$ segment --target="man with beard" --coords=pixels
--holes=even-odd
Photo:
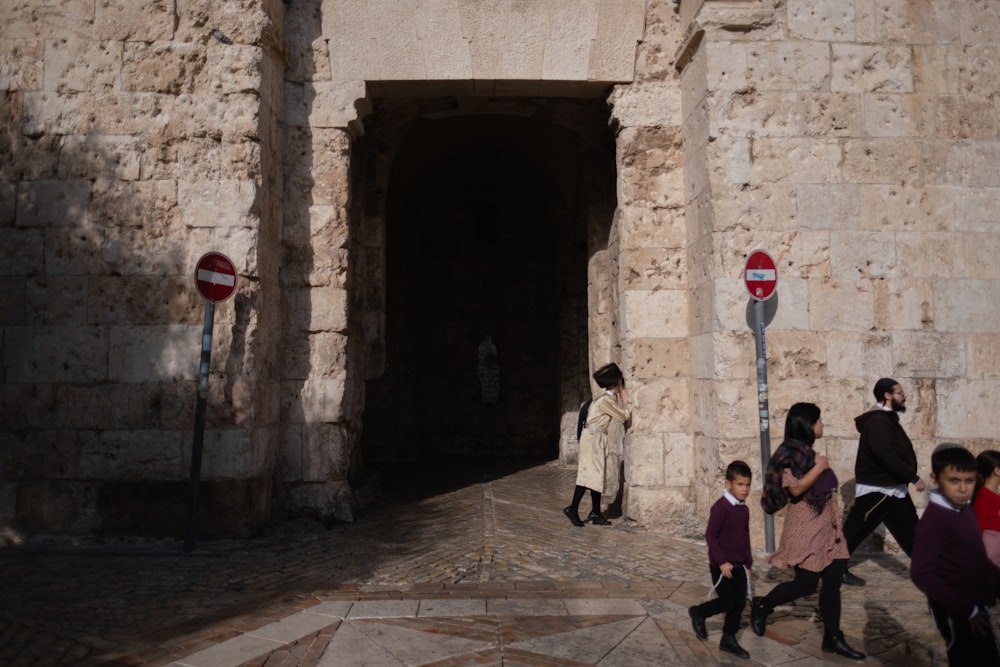
[[[855,418],[856,427],[860,434],[855,466],[856,485],[854,502],[844,523],[843,530],[849,551],[853,552],[862,541],[872,533],[879,524],[883,523],[906,554],[911,556],[917,517],[915,507],[909,495],[908,485],[912,483],[918,492],[924,491],[927,484],[917,475],[917,459],[911,442],[900,423],[899,414],[905,412],[906,396],[898,382],[890,378],[880,378],[875,385],[874,392],[877,404],[875,408]],[[862,587],[866,581],[846,570],[843,583]]]

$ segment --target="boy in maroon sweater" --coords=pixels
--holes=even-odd
[[[930,501],[917,525],[911,562],[911,577],[914,583],[927,597],[934,620],[946,643],[949,663],[954,666],[962,665],[993,666],[1000,665],[1000,660],[987,607],[995,604],[1000,575],[1000,570],[988,557],[978,530],[978,521],[970,502],[975,485],[976,462],[972,453],[959,445],[944,443],[936,448],[932,455],[932,480],[938,487],[930,493]]]
[[[725,613],[720,649],[743,658],[750,658],[749,653],[740,646],[735,634],[739,628],[741,615],[748,598],[748,589],[752,563],[749,533],[749,511],[745,503],[750,491],[752,474],[748,465],[741,461],[733,461],[726,469],[725,493],[711,508],[705,536],[708,544],[711,577],[718,597],[710,601],[688,608],[694,633],[701,639],[707,639],[706,618],[719,613]]]

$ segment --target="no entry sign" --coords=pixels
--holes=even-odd
[[[752,299],[759,301],[765,301],[771,298],[775,292],[777,284],[777,269],[774,260],[767,252],[760,250],[755,250],[749,256],[745,265],[744,276],[745,285]]]
[[[195,271],[195,284],[200,295],[207,301],[214,303],[219,303],[233,296],[236,290],[237,274],[235,266],[229,258],[219,252],[208,252],[198,260]]]

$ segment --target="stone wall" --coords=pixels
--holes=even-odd
[[[997,146],[997,115],[991,100],[1000,82],[995,69],[999,8],[992,2],[770,2],[741,5],[706,1],[687,29],[681,60],[686,122],[693,145],[705,147],[688,168],[687,207],[705,240],[695,255],[711,266],[694,292],[715,324],[696,321],[695,332],[713,352],[695,367],[695,375],[717,380],[705,385],[702,403],[716,411],[715,419],[699,420],[707,439],[703,449],[717,452],[714,469],[708,460],[696,478],[718,479],[727,460],[740,455],[753,464],[759,459],[754,400],[753,341],[745,322],[746,295],[737,279],[749,249],[767,249],[779,264],[778,310],[768,331],[771,437],[779,441],[785,409],[796,400],[814,401],[823,408],[827,434],[819,449],[829,454],[842,481],[852,481],[856,436],[852,418],[871,405],[874,380],[885,374],[899,379],[910,398],[904,422],[916,444],[922,475],[927,478],[930,450],[941,440],[958,440],[977,450],[999,444],[992,413],[975,408],[977,401],[996,393],[998,376],[983,361],[996,344],[997,276],[991,254],[1000,241],[994,219],[1000,182],[990,165]],[[702,512],[709,497],[699,496]]]
[[[386,361],[385,206],[395,146],[357,150],[372,98],[448,99],[450,112],[519,114],[527,107],[503,99],[606,96],[616,140],[614,175],[595,169],[580,181],[612,179],[617,202],[589,199],[580,218],[587,227],[587,313],[581,316],[582,293],[560,307],[560,322],[589,332],[589,356],[566,343],[559,395],[564,407],[582,390],[578,366],[620,361],[635,402],[635,425],[628,437],[626,515],[648,526],[665,525],[674,514],[707,513],[728,460],[743,457],[760,474],[754,346],[740,272],[751,249],[767,249],[779,263],[778,314],[768,328],[771,438],[779,441],[785,409],[796,400],[814,401],[824,409],[826,451],[849,489],[856,438],[851,419],[871,404],[871,385],[882,374],[897,377],[909,394],[907,424],[926,476],[930,450],[941,440],[959,440],[975,450],[999,446],[1000,423],[986,404],[1000,382],[998,176],[997,55],[1000,7],[990,0],[758,0],[579,0],[570,11],[562,0],[412,3],[395,0],[190,0],[166,2],[0,0],[0,244],[0,518],[48,532],[129,531],[146,524],[173,532],[183,508],[190,457],[203,308],[193,289],[192,267],[203,251],[218,250],[235,259],[242,280],[236,297],[216,308],[204,469],[206,526],[216,532],[251,534],[278,509],[350,520],[358,507],[365,382],[381,375]],[[572,463],[574,409],[561,415],[560,458]]]
[[[52,2],[43,4],[10,0],[2,4],[0,94],[2,137],[0,145],[0,235],[2,302],[0,309],[0,467],[4,490],[4,513],[26,529],[50,532],[178,532],[186,501],[204,308],[193,287],[193,267],[200,254],[214,249],[233,257],[241,278],[237,297],[217,307],[203,465],[202,521],[206,531],[250,534],[270,517],[279,405],[275,352],[280,332],[258,323],[277,320],[281,184],[279,119],[283,116],[280,2]]]

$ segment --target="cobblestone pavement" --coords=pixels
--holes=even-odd
[[[850,662],[820,652],[821,627],[814,596],[774,611],[763,639],[750,633],[746,617],[738,638],[753,658],[744,662],[717,650],[722,617],[710,618],[707,642],[694,637],[685,608],[703,600],[708,592],[706,552],[697,522],[680,520],[667,531],[650,531],[616,520],[612,526],[572,527],[560,511],[572,489],[575,471],[549,462],[505,474],[489,473],[424,498],[398,496],[350,525],[289,524],[276,534],[253,540],[199,542],[193,554],[183,554],[181,542],[28,543],[0,548],[0,665],[160,665],[292,667],[346,665],[611,665],[726,664],[803,665]],[[868,653],[867,664],[944,665],[943,648],[919,593],[908,580],[906,558],[879,554],[864,559],[851,568],[870,582],[865,588],[844,587],[842,626],[851,645]],[[762,594],[789,573],[770,569],[759,552],[754,587]]]

